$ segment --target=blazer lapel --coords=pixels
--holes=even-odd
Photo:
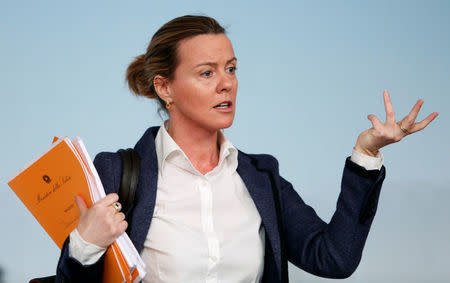
[[[238,166],[237,171],[244,182],[253,200],[262,220],[266,232],[266,236],[269,240],[272,248],[276,263],[277,268],[281,275],[281,259],[280,236],[279,238],[277,219],[275,206],[269,174],[266,170],[262,170],[256,165],[252,163],[252,159],[248,156],[239,151],[238,158]]]
[[[139,154],[141,158],[141,164],[137,190],[136,188],[135,205],[133,211],[136,211],[132,218],[130,225],[130,238],[135,245],[138,252],[142,251],[144,242],[148,232],[154,210],[156,198],[157,187],[158,169],[157,158],[154,140],[159,129],[159,127],[153,127],[148,129],[137,143],[135,149]]]

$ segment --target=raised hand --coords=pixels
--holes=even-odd
[[[121,235],[127,229],[127,222],[124,220],[126,216],[122,213],[117,211],[113,204],[118,200],[118,194],[108,194],[107,196],[96,203],[90,208],[88,209],[84,200],[80,196],[76,196],[75,199],[77,205],[80,212],[80,216],[77,229],[81,237],[86,241],[101,247],[107,247],[113,243],[117,237]]]
[[[355,149],[360,152],[372,156],[376,156],[379,149],[389,144],[397,142],[404,138],[405,136],[419,131],[423,129],[437,117],[438,113],[434,112],[429,115],[423,120],[416,123],[415,120],[424,101],[420,99],[418,100],[408,115],[399,121],[396,121],[394,109],[391,103],[389,93],[385,90],[383,94],[386,114],[386,122],[382,123],[375,115],[368,115],[368,119],[372,122],[373,127],[361,133],[358,137]]]

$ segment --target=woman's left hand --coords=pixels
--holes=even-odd
[[[399,122],[395,121],[395,113],[391,103],[389,93],[385,90],[383,94],[386,113],[386,122],[382,123],[375,115],[368,115],[368,119],[372,122],[373,127],[361,133],[358,138],[354,149],[370,156],[376,156],[379,149],[389,144],[394,143],[399,141],[407,135],[417,132],[423,129],[438,116],[438,113],[434,112],[421,121],[416,123],[415,120],[423,103],[423,100],[419,99],[414,106],[409,114]]]

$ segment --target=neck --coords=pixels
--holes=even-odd
[[[211,131],[192,125],[187,125],[179,126],[171,120],[169,120],[169,127],[168,132],[172,138],[183,151],[186,155],[192,164],[200,173],[205,174],[213,169],[218,165],[219,159],[218,131],[216,130]]]

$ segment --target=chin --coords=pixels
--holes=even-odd
[[[220,131],[222,129],[224,129],[228,128],[232,126],[232,123],[225,125],[222,127],[220,127]]]
[[[220,121],[219,126],[219,130],[221,129],[225,129],[231,127],[233,123],[234,119],[234,117],[230,118],[232,119],[227,119],[223,121]]]
[[[232,126],[234,119],[234,113],[228,113],[228,115],[216,116],[210,116],[206,117],[204,116],[197,120],[197,125],[198,125],[202,128],[206,129],[209,131],[219,131],[219,130],[228,128]]]

